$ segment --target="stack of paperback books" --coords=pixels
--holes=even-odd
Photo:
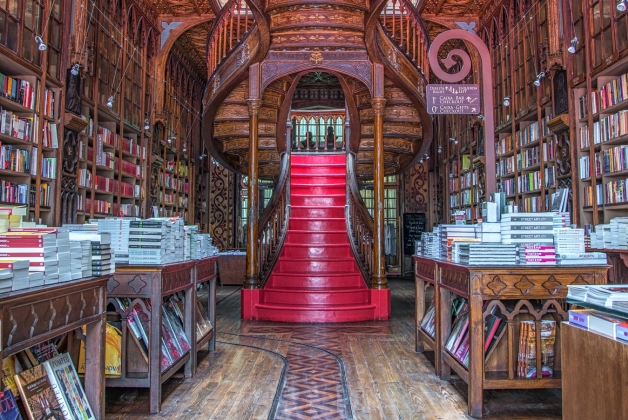
[[[616,249],[623,250],[628,249],[628,217],[616,217],[611,219],[609,224],[601,224],[595,226],[595,231],[590,233],[589,237],[590,241],[590,247],[596,249]]]
[[[149,220],[138,220],[130,222],[129,241],[129,264],[134,265],[156,265],[165,264],[172,262],[169,248],[173,247],[172,239],[168,224],[162,220]]]
[[[85,241],[90,241],[91,245],[91,267],[93,276],[99,276],[111,274],[115,271],[115,260],[111,252],[110,246],[111,240],[111,234],[106,232],[100,233],[96,233],[92,231],[70,231],[70,240]]]
[[[470,265],[517,265],[517,248],[514,244],[480,243],[458,243],[455,245],[459,248],[457,252],[458,255],[457,262]]]
[[[519,263],[523,265],[556,265],[556,248],[552,245],[525,245],[519,247]]]
[[[70,240],[70,244],[72,251],[72,264],[78,263],[78,272],[80,273],[80,277],[92,277],[92,245],[90,240]]]
[[[82,252],[81,243],[78,241],[69,241],[70,251],[70,265],[71,279],[74,280],[78,279],[82,277]]]
[[[129,264],[129,242],[130,224],[132,220],[141,220],[134,218],[107,218],[105,219],[98,220],[98,231],[102,233],[106,232],[111,234],[111,249],[117,264]]]
[[[554,240],[553,229],[556,228],[568,227],[570,224],[570,218],[569,213],[555,212],[546,212],[544,213],[507,213],[501,215],[501,229],[502,243],[511,244],[553,244]]]
[[[454,239],[465,240],[477,240],[481,239],[481,232],[478,225],[449,225],[443,224],[439,225],[441,245],[440,252],[440,258],[451,260],[452,256],[451,253],[452,251],[451,246]]]
[[[42,273],[34,275],[32,279],[35,284],[39,285],[42,276],[44,284],[53,284],[59,282],[57,254],[57,245],[56,236],[47,233],[37,232],[7,232],[0,235],[0,258],[4,259],[21,260],[26,260],[30,261],[29,271]]]
[[[554,242],[556,247],[556,251],[558,254],[567,253],[580,253],[585,252],[584,237],[584,229],[556,228],[554,231]]]
[[[426,232],[422,233],[421,238],[422,247],[421,245],[422,255],[431,258],[440,258],[440,229],[436,226],[432,232]]]
[[[30,287],[29,272],[29,260],[0,260],[0,293],[25,289]]]

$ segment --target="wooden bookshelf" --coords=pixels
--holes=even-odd
[[[73,331],[86,324],[86,350],[90,357],[86,360],[85,389],[87,397],[97,419],[104,419],[105,316],[106,288],[109,276],[82,279],[53,285],[0,294],[0,310],[3,321],[2,330],[2,350],[0,360],[36,344]],[[65,316],[54,316],[62,313]]]
[[[434,344],[435,350],[440,353],[440,365],[436,367],[442,380],[448,380],[453,369],[468,385],[468,412],[471,417],[482,417],[483,391],[487,389],[536,389],[561,387],[561,362],[559,356],[554,360],[554,377],[546,378],[522,379],[516,377],[519,328],[522,319],[535,320],[539,332],[541,319],[550,317],[557,321],[556,354],[560,354],[561,338],[559,322],[567,317],[564,308],[568,284],[606,284],[608,266],[563,266],[543,267],[542,271],[537,267],[512,266],[504,267],[469,266],[414,256],[417,285],[429,277],[430,267],[435,264],[435,299],[439,306],[437,339]],[[454,295],[465,298],[469,306],[469,366],[465,366],[444,348],[451,333],[452,326],[451,307]],[[501,312],[508,319],[506,332],[486,361],[484,351],[484,321],[494,306],[498,306]],[[537,333],[537,372],[541,371],[540,337]],[[417,324],[419,326],[424,313],[417,310]],[[513,301],[510,310],[504,305],[503,301]],[[417,340],[424,340],[425,336],[419,330]],[[421,298],[417,289],[417,299]]]
[[[197,351],[207,344],[209,351],[213,351],[215,340],[215,302],[216,256],[201,260],[183,262],[157,266],[116,266],[116,272],[108,282],[108,303],[114,307],[122,322],[122,365],[120,378],[108,378],[105,385],[109,387],[148,388],[150,413],[160,412],[161,402],[161,385],[183,367],[185,379],[193,376],[196,368]],[[165,370],[161,371],[162,321],[161,304],[165,298],[179,292],[184,293],[184,332],[191,348]],[[131,308],[137,303],[148,316],[148,361],[144,359],[135,341],[131,337],[132,333],[126,321],[129,311],[120,307],[114,298],[129,298],[132,302]],[[197,337],[196,333],[195,302],[197,298],[196,292],[198,284],[203,284],[208,290],[208,302],[206,307],[212,323],[212,331],[202,337]],[[144,299],[149,301],[152,311],[145,306]]]

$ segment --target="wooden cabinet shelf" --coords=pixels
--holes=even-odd
[[[482,417],[483,389],[536,389],[561,387],[560,359],[554,361],[553,377],[524,379],[516,377],[517,343],[520,315],[536,321],[539,331],[542,317],[549,316],[558,320],[567,318],[564,308],[568,284],[606,284],[608,266],[543,266],[541,271],[538,266],[470,266],[415,256],[416,310],[416,351],[423,351],[425,344],[435,351],[435,372],[444,380],[449,379],[452,369],[468,384],[468,413],[473,417]],[[466,299],[469,310],[469,361],[468,368],[446,350],[445,346],[452,329],[451,307],[454,295]],[[484,319],[496,305],[508,320],[506,331],[487,360],[484,351]],[[425,312],[425,284],[433,285],[435,309],[435,336],[433,340],[420,328]],[[561,337],[560,329],[557,324],[556,353],[560,353]],[[538,345],[536,370],[541,371],[540,347]],[[503,301],[512,301],[509,307],[504,306]]]
[[[86,352],[91,356],[86,360],[85,383],[85,393],[97,419],[104,419],[105,313],[106,286],[110,276],[103,276],[78,280],[3,294],[0,294],[0,310],[2,322],[2,351],[0,355],[1,360],[41,342],[75,330],[86,324]]]

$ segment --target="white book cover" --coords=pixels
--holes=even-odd
[[[84,420],[88,420],[95,419],[94,412],[90,406],[72,361],[67,353],[63,353],[45,362],[46,370],[51,380],[52,385],[58,400],[63,399],[67,408],[72,412],[72,418]]]

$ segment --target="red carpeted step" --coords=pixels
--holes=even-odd
[[[348,244],[322,244],[318,245],[306,244],[285,244],[280,255],[283,257],[290,258],[304,258],[308,257],[315,258],[321,258],[325,257],[334,258],[353,258],[350,248]]]
[[[381,319],[383,313],[389,313],[389,304],[384,312],[373,302],[381,302],[382,298],[373,298],[373,291],[368,288],[350,249],[345,217],[346,187],[346,158],[344,154],[296,154],[291,157],[291,191],[290,196],[291,212],[285,241],[279,257],[263,290],[257,292],[243,293],[243,297],[252,296],[243,302],[243,312],[252,319],[291,322],[345,322]]]
[[[318,232],[319,231],[341,231],[346,228],[346,222],[344,218],[303,218],[291,217],[289,224],[290,229],[295,230],[305,230]]]
[[[344,218],[344,206],[330,206],[326,207],[310,206],[295,206],[294,204],[291,208],[291,217],[300,218],[310,217],[311,218]]]

